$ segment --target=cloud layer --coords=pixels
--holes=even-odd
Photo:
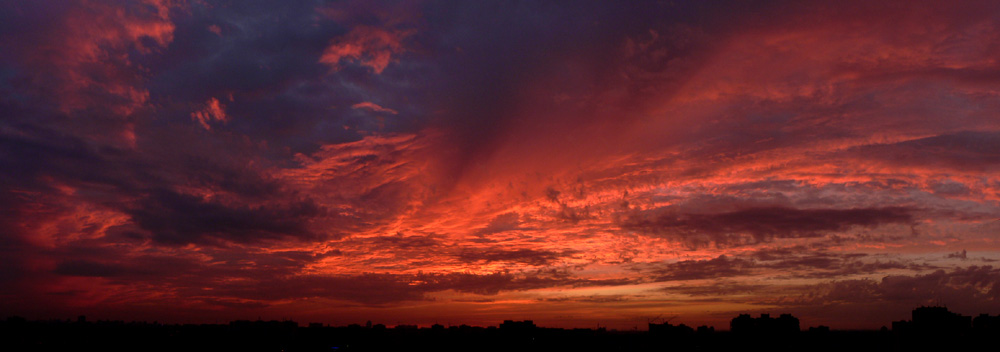
[[[902,317],[915,305],[944,302],[966,314],[999,314],[996,261],[1000,259],[1000,123],[997,91],[1000,30],[997,6],[973,1],[944,5],[883,2],[680,4],[400,2],[396,4],[291,2],[286,4],[167,1],[1,1],[0,14],[0,254],[0,313],[59,319],[86,313],[97,318],[198,321],[268,316],[346,324],[372,319],[384,322],[494,324],[499,319],[533,319],[546,326],[633,326],[668,310],[688,323],[722,326],[737,312],[790,311],[802,316],[804,325],[875,328]]]

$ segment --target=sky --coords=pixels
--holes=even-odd
[[[725,329],[737,313],[792,313],[806,326],[826,325],[836,329],[874,329],[908,317],[917,305],[943,305],[964,315],[1000,314],[1000,4],[989,1],[731,1],[502,1],[1,1],[0,22],[0,315],[44,319],[73,318],[213,323],[262,318],[345,325],[350,323],[495,325],[505,319],[533,319],[539,326],[641,329],[653,318]]]

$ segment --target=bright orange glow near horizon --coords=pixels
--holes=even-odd
[[[260,317],[344,325],[352,323],[495,325],[505,319],[533,319],[539,326],[643,329],[652,316],[678,316],[674,322],[728,329],[728,320],[740,313],[793,313],[807,326],[873,329],[907,317],[916,305],[943,304],[961,314],[1000,314],[1000,25],[998,4],[975,1],[940,4],[894,2],[630,4],[483,3],[406,1],[389,5],[357,1],[266,4],[149,0],[145,1],[0,1],[0,211],[0,314],[42,319],[75,317],[172,322],[222,322]]]

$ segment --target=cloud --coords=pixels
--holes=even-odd
[[[353,276],[299,276],[283,278],[264,278],[260,280],[250,280],[224,284],[208,292],[203,291],[196,294],[219,297],[230,297],[265,302],[271,302],[288,299],[321,298],[350,301],[368,305],[378,305],[395,304],[400,302],[425,300],[424,294],[427,290],[411,284],[411,277],[395,275],[376,274],[372,273]]]
[[[377,247],[389,246],[405,250],[411,249],[416,250],[424,250],[431,247],[436,247],[441,245],[440,241],[430,236],[410,235],[408,236],[398,232],[396,235],[388,236],[378,236],[367,239],[370,241]]]
[[[520,214],[513,212],[502,214],[496,216],[484,227],[475,232],[476,235],[487,235],[504,232],[517,230],[521,229],[520,224]]]
[[[918,167],[932,169],[950,169],[962,172],[986,172],[995,170],[1000,164],[1000,132],[972,131],[962,131],[954,133],[950,133],[887,144],[879,144],[857,147],[849,151],[860,158],[873,159],[902,168]],[[962,188],[954,189],[956,187],[943,185],[941,187],[949,187],[953,189],[939,189],[949,193],[962,192]]]
[[[540,301],[547,302],[580,302],[601,304],[605,303],[626,302],[636,300],[636,298],[642,298],[642,296],[628,295],[591,295],[589,296],[563,297],[547,298],[541,298]]]
[[[935,267],[910,263],[902,260],[880,260],[863,253],[848,253],[826,252],[800,247],[786,247],[774,249],[762,249],[734,255],[721,255],[711,259],[685,260],[672,262],[633,263],[628,266],[647,281],[656,282],[710,280],[700,284],[688,284],[692,291],[706,294],[714,289],[724,290],[722,279],[745,280],[756,280],[761,278],[784,279],[824,279],[846,277],[853,277],[878,273],[924,270]],[[737,287],[744,284],[742,280],[731,284]],[[668,287],[667,291],[681,291]]]
[[[571,256],[576,252],[571,250],[561,252],[527,249],[463,249],[458,255],[459,260],[469,263],[513,262],[524,263],[533,266],[542,266],[551,264],[565,257]]]
[[[0,3],[0,170],[0,292],[3,311],[77,314],[80,308],[130,319],[132,311],[198,320],[255,310],[309,315],[317,305],[341,305],[344,319],[359,319],[390,306],[415,315],[453,311],[452,302],[491,296],[493,313],[516,305],[534,310],[540,321],[567,307],[592,320],[599,303],[632,296],[618,291],[648,290],[635,311],[695,305],[707,317],[727,315],[729,307],[803,307],[836,313],[834,305],[873,308],[857,300],[891,301],[890,297],[930,287],[934,270],[944,270],[947,296],[989,308],[990,272],[976,285],[957,279],[962,257],[955,250],[971,246],[991,256],[998,211],[996,87],[996,6],[980,3],[904,6],[865,2],[797,7],[771,3],[720,6],[698,3],[588,3],[570,7],[534,2],[508,6],[477,2],[453,3],[300,2],[244,7],[205,2],[42,2]],[[560,309],[530,302],[586,290]],[[876,307],[864,318],[874,321],[896,314]],[[855,278],[889,276],[891,283]],[[809,286],[828,279],[844,285]]]
[[[559,287],[581,287],[626,285],[632,283],[632,280],[609,279],[589,279],[576,277],[562,273],[543,270],[536,270],[531,272],[517,274],[502,272],[487,274],[454,273],[438,274],[428,274],[418,278],[428,283],[428,287],[435,291],[446,290],[452,290],[483,295],[496,295],[504,291],[519,291]]]
[[[57,264],[53,273],[64,276],[91,277],[109,278],[114,282],[129,284],[157,282],[171,282],[194,272],[201,272],[205,270],[198,262],[191,259],[168,255],[144,255],[132,256],[128,253],[121,251],[97,249],[81,246],[75,250],[64,251],[60,254],[66,257],[76,257],[80,259],[63,260]]]
[[[836,281],[816,287],[817,291],[802,297],[800,304],[889,304],[907,310],[917,306],[944,303],[961,311],[967,311],[971,309],[1000,309],[1000,271],[990,266],[969,266],[948,271],[940,270],[929,273],[910,276],[906,275],[888,275],[878,281],[872,280],[844,280]]]
[[[149,92],[143,86],[142,68],[135,64],[134,59],[163,48],[172,42],[175,26],[170,16],[171,5],[161,1],[146,1],[126,4],[101,2],[73,2],[55,3],[48,2],[18,5],[8,11],[10,23],[21,25],[31,24],[40,28],[18,36],[8,41],[29,87],[52,97],[63,112],[106,108],[115,114],[124,115],[132,114],[148,102]]]
[[[149,232],[154,241],[166,244],[211,243],[211,239],[246,243],[287,238],[316,239],[320,236],[308,227],[309,220],[324,213],[324,209],[311,200],[296,200],[286,205],[275,205],[255,206],[241,205],[231,206],[221,203],[203,200],[199,197],[164,190],[153,193],[138,207],[127,210],[138,227]]]
[[[408,134],[369,136],[358,141],[324,145],[310,155],[300,154],[296,155],[297,166],[276,171],[278,180],[301,194],[313,194],[317,203],[328,208],[337,209],[342,221],[340,231],[363,232],[376,229],[396,221],[402,217],[427,208],[420,206],[436,195],[430,187],[437,184],[437,171],[432,168],[431,160],[427,154],[435,149],[433,145],[433,131],[419,134]],[[400,229],[386,228],[379,235],[400,232]]]
[[[342,68],[342,61],[356,62],[373,70],[375,74],[380,74],[393,60],[393,56],[405,51],[402,42],[410,33],[406,31],[393,31],[381,28],[362,25],[358,25],[343,36],[333,40],[320,57],[319,62],[329,65],[336,71]]]
[[[229,122],[229,117],[225,112],[225,105],[223,105],[215,98],[210,98],[205,104],[204,108],[191,114],[191,118],[199,123],[207,130],[212,130],[208,123],[212,121]]]
[[[625,217],[620,224],[622,229],[642,232],[680,239],[691,245],[699,246],[709,244],[720,246],[726,246],[764,242],[777,238],[815,237],[827,233],[844,231],[854,226],[870,228],[893,223],[911,224],[914,220],[911,209],[899,207],[838,209],[800,209],[781,207],[758,207],[720,213],[683,213],[676,209],[667,208],[662,211]]]
[[[120,275],[124,273],[123,268],[85,260],[73,260],[60,263],[56,268],[55,273],[62,275],[75,276],[102,277],[111,277]]]
[[[694,280],[713,279],[747,275],[753,272],[755,264],[745,259],[733,258],[725,255],[721,255],[715,258],[704,260],[688,260],[671,263],[666,263],[659,265],[649,274],[653,281],[681,281]]]
[[[679,293],[691,296],[722,296],[751,295],[767,291],[775,290],[776,288],[772,286],[763,284],[753,284],[722,281],[718,281],[710,284],[702,285],[681,285],[665,287],[662,291],[673,293]]]
[[[967,254],[967,252],[964,248],[962,251],[953,253],[949,253],[946,257],[947,258],[953,258],[957,259],[966,260],[968,259]]]
[[[352,109],[366,109],[375,112],[379,112],[386,113],[394,115],[398,114],[398,112],[392,109],[386,108],[383,107],[371,102],[363,102],[352,105]]]
[[[238,303],[235,308],[244,308],[244,303],[253,306],[267,306],[288,300],[327,299],[350,302],[367,306],[399,305],[408,301],[430,301],[429,293],[449,290],[478,295],[496,295],[502,292],[527,290],[566,286],[589,286],[620,285],[626,282],[611,280],[590,280],[564,276],[554,276],[539,272],[519,274],[503,273],[478,274],[464,273],[430,273],[410,274],[364,273],[353,275],[290,275],[285,271],[272,273],[278,275],[264,275],[258,267],[239,269],[206,263],[195,265],[182,262],[176,267],[137,268],[126,263],[103,263],[86,259],[61,262],[54,273],[59,275],[81,277],[100,277],[110,279],[113,284],[125,287],[153,287],[168,288],[180,298],[194,298],[213,305],[224,303]],[[141,289],[132,293],[138,295],[163,295]],[[228,279],[213,284],[208,276]],[[138,262],[154,264],[152,258],[139,258]],[[169,258],[160,258],[161,264],[170,264],[162,261]],[[259,258],[255,266],[261,265]]]

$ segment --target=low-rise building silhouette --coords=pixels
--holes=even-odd
[[[648,323],[648,330],[650,334],[665,335],[671,336],[684,335],[689,335],[694,333],[694,329],[684,324],[677,325],[673,325],[668,322],[662,323]]]
[[[800,331],[800,324],[799,319],[789,314],[782,314],[777,318],[773,318],[766,313],[755,319],[748,314],[741,314],[731,320],[730,328],[733,333],[738,334],[764,334],[787,333],[796,333]]]
[[[913,310],[911,314],[913,320],[907,321],[896,321],[892,323],[892,328],[894,332],[901,333],[926,334],[959,334],[967,332],[972,328],[972,317],[960,315],[960,314],[948,311],[947,307],[933,306],[921,306]]]
[[[974,330],[979,331],[996,331],[1000,330],[1000,315],[994,316],[987,314],[981,314],[972,320],[972,326]]]
[[[535,329],[536,327],[532,320],[517,321],[511,320],[504,320],[502,324],[500,324],[499,329],[507,331],[513,331],[528,330]]]

